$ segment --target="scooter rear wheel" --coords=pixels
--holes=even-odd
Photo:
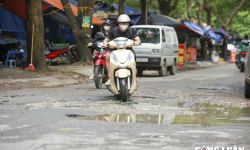
[[[102,78],[99,78],[99,75],[102,76],[102,67],[100,66],[95,66],[95,77],[94,75],[95,81],[95,85],[97,89],[100,89],[102,86]]]
[[[242,61],[241,64],[240,72],[244,72],[244,63]]]
[[[120,95],[121,93],[121,98],[122,102],[126,102],[128,98],[127,85],[126,78],[122,78],[121,80],[120,78],[120,84],[121,90]]]

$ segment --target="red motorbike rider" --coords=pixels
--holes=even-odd
[[[105,38],[108,34],[108,33],[112,27],[112,22],[109,20],[105,20],[103,24],[104,31],[103,32],[105,36]],[[94,73],[95,75],[94,67],[94,63],[96,62],[93,62],[93,73],[89,78],[89,80],[94,80]],[[88,46],[90,47],[94,44],[92,42],[97,42],[95,41],[99,40],[95,38],[97,36],[94,37],[93,41],[89,43]],[[94,48],[91,48],[91,52],[93,55],[94,49]]]

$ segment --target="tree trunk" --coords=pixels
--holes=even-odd
[[[78,55],[81,62],[91,62],[92,56],[90,52],[90,50],[85,48],[87,39],[84,38],[84,32],[81,30],[80,29],[79,23],[73,13],[71,7],[65,7],[64,9],[67,16],[69,20],[70,24],[74,37],[77,47]],[[64,6],[68,4],[69,3],[68,0],[61,0],[62,5]],[[91,1],[87,1],[90,2],[91,4]]]
[[[158,0],[159,8],[163,15],[169,16],[169,15],[171,12],[172,11],[177,7],[179,0],[175,0],[174,4],[171,6],[171,1],[173,0],[166,0],[168,1],[164,0]]]
[[[189,21],[192,21],[192,0],[186,0],[188,11],[188,15]]]
[[[203,9],[206,10],[207,14],[207,25],[211,25],[212,12],[213,8],[211,4],[211,0],[209,5],[204,4],[206,5],[203,5]]]
[[[141,4],[142,20],[144,25],[145,24],[146,26],[147,22],[148,21],[144,21],[146,20],[148,15],[146,14],[148,14],[147,9],[147,0],[140,0]]]
[[[124,4],[126,0],[119,0],[118,5],[119,3],[119,15],[124,14]]]
[[[223,40],[222,53],[222,58],[224,58],[225,62],[227,60],[226,56],[227,48],[227,43],[225,37]]]
[[[32,34],[32,30],[34,34],[33,37],[33,51],[32,62],[35,68],[39,70],[44,69],[47,67],[45,60],[44,40],[44,28],[42,14],[42,0],[35,1],[33,0],[25,0],[25,4],[27,21],[27,50],[28,56],[25,65],[26,66],[31,63],[31,52]],[[33,24],[34,26],[34,32],[33,29]]]
[[[211,8],[207,13],[207,25],[211,25],[212,12]]]
[[[78,23],[81,31],[82,29],[82,22],[83,20],[82,19],[84,15],[84,6],[86,6],[86,0],[78,0]]]
[[[207,39],[203,39],[201,40],[202,50],[202,58],[205,62],[207,59],[207,46],[206,45]]]
[[[93,10],[95,2],[94,0],[88,0],[87,4],[88,10],[87,8],[86,13],[86,15],[84,11],[84,15],[86,16],[90,16],[91,17],[91,21],[90,19],[91,23],[92,21]],[[85,59],[83,62],[93,63],[92,62],[92,57],[91,50],[85,46],[83,48],[83,49],[85,53],[86,58]],[[85,29],[84,27],[84,33],[87,34],[92,35],[91,32],[91,26]],[[83,45],[86,45],[90,42],[90,39],[84,39],[86,40],[81,40],[83,41]],[[88,8],[92,8],[93,9],[90,9]]]
[[[198,14],[198,25],[202,26],[202,14],[204,1],[202,0],[200,0]]]

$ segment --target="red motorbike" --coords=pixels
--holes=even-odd
[[[88,48],[94,48],[93,55],[94,68],[95,76],[94,74],[95,85],[97,89],[99,89],[101,88],[103,83],[104,83],[109,79],[108,74],[108,70],[107,72],[105,57],[108,53],[110,50],[105,49],[103,46],[104,35],[101,35],[104,33],[99,32],[98,31],[97,36],[99,36],[101,40],[97,40],[96,42],[92,42],[92,46]],[[85,38],[90,38],[92,40],[89,35],[85,35]]]
[[[49,47],[48,45],[46,52],[45,50],[45,55],[46,63],[49,65],[53,63],[60,64],[64,64],[66,65],[75,62],[79,61],[79,59],[77,55],[76,50],[77,46],[75,45],[71,45],[69,46],[65,46],[53,47]]]

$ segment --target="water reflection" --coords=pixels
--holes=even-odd
[[[190,106],[190,107],[192,111],[199,113],[200,114],[190,115],[180,115],[176,116],[173,122],[173,124],[199,124],[205,126],[211,126],[231,124],[244,123],[250,123],[250,108],[234,107],[226,107],[214,104],[198,103],[196,104]],[[178,106],[182,107],[186,105],[186,103],[179,103]]]
[[[146,123],[161,124],[172,123],[175,117],[175,114],[167,114],[169,115],[163,114],[154,115],[144,114],[137,114],[132,113],[128,114],[113,114],[101,115],[90,117],[72,117],[76,119],[89,120],[100,121],[117,122],[124,122],[141,123]]]
[[[250,123],[250,108],[232,107],[226,107],[214,104],[198,103],[178,103],[178,107],[188,107],[193,111],[194,115],[176,115],[175,113],[161,114],[152,115],[148,114],[136,114],[132,113],[128,114],[109,114],[94,116],[90,117],[86,116],[71,114],[65,115],[76,119],[89,120],[98,121],[117,122],[140,123],[166,124],[172,123],[173,124],[198,124],[204,126],[214,126],[229,125],[243,123]]]

